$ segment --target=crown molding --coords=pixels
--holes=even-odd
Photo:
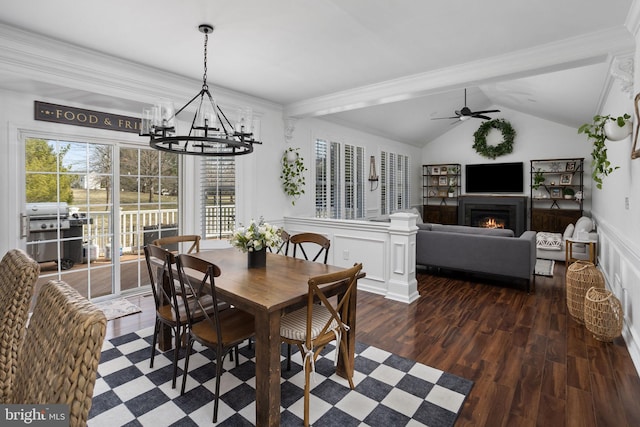
[[[188,100],[203,83],[199,80],[171,73],[98,52],[76,45],[49,38],[0,23],[0,75],[12,79],[30,80],[56,86],[134,101],[140,103],[151,103],[161,97]],[[209,84],[212,91],[224,103],[236,104],[249,103],[273,109],[281,110],[283,105],[222,87]]]
[[[603,62],[612,55],[633,53],[635,47],[634,40],[626,27],[621,26],[614,29],[584,35],[538,46],[532,48],[471,62],[352,89],[285,105],[285,115],[291,117],[321,116],[334,113],[405,100],[464,87],[470,84],[475,85],[524,77]]]

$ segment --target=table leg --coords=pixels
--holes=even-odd
[[[280,321],[281,313],[277,311],[272,313],[260,312],[255,317],[256,343],[256,426],[280,426],[280,404],[281,400],[280,377],[280,350],[281,346],[280,331]]]

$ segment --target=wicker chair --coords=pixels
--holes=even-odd
[[[25,252],[19,249],[12,249],[6,253],[0,262],[0,403],[6,403],[9,398],[14,378],[18,353],[23,339],[30,306],[32,300],[34,289],[40,270],[39,264],[28,256]]]
[[[39,293],[26,333],[23,347],[18,363],[11,399],[12,404],[67,404],[70,410],[69,425],[73,427],[86,425],[89,411],[91,407],[94,387],[105,334],[107,321],[104,313],[65,282],[51,280],[45,284]]]

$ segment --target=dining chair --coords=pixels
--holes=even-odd
[[[287,256],[288,256],[290,237],[291,237],[289,233],[282,229],[280,229],[279,234],[282,240],[281,244],[279,245],[275,251],[276,254],[281,254]],[[267,248],[269,252],[273,252],[273,248],[269,247]]]
[[[305,250],[306,245],[308,250],[313,244],[319,246],[316,254],[311,260],[315,262],[318,258],[324,254],[323,263],[326,264],[328,257],[328,251],[330,247],[330,240],[321,234],[307,232],[294,235],[290,237],[290,241],[293,245],[293,257],[296,257],[299,248],[305,260],[309,260],[310,259]]]
[[[73,427],[86,426],[90,409],[103,342],[105,337],[107,321],[103,312],[64,281],[50,280],[40,289],[25,335],[23,347],[17,365],[14,385],[9,404],[63,404],[68,406],[69,410],[68,426]]]
[[[179,352],[181,345],[182,337],[186,336],[188,325],[187,313],[182,295],[178,293],[175,285],[181,283],[175,278],[174,269],[176,262],[176,255],[164,248],[151,244],[144,247],[145,256],[156,310],[156,318],[151,349],[150,368],[153,368],[157,341],[162,325],[171,328],[174,338],[173,370],[172,379],[172,388],[176,387]],[[213,311],[213,297],[203,297],[202,303],[206,310]],[[203,314],[198,314],[201,319]]]
[[[0,262],[0,403],[5,403],[9,396],[14,379],[16,366],[23,339],[36,282],[38,278],[40,269],[39,264],[26,253],[20,249],[11,249],[5,254]]]
[[[335,360],[342,356],[350,388],[354,389],[351,361],[348,351],[347,332],[350,328],[347,324],[349,317],[350,299],[357,290],[357,280],[365,275],[361,274],[362,264],[356,264],[352,267],[339,272],[311,277],[308,281],[308,289],[307,306],[282,316],[280,332],[282,340],[289,344],[298,346],[302,359],[305,375],[304,404],[304,425],[309,426],[309,409],[310,375],[314,369],[316,358],[329,342],[336,341]],[[336,299],[325,294],[320,287],[330,289],[342,282],[346,282],[346,289],[340,298]]]
[[[330,240],[321,234],[306,232],[304,233],[300,233],[290,237],[290,240],[293,245],[293,257],[296,257],[297,250],[299,247],[305,260],[310,260],[304,248],[306,243],[308,250],[311,245],[315,245],[319,246],[315,255],[312,260],[314,262],[324,253],[323,263],[326,264],[328,257],[328,251],[330,247]],[[291,345],[287,344],[287,362],[286,369],[291,370]]]
[[[177,257],[177,266],[183,295],[192,294],[195,298],[188,299],[183,296],[189,325],[189,336],[182,379],[181,396],[185,391],[190,354],[196,341],[202,345],[214,351],[216,357],[215,394],[213,417],[213,423],[217,422],[218,406],[220,391],[220,381],[223,371],[223,365],[226,355],[235,352],[235,364],[239,366],[239,359],[237,349],[239,344],[255,334],[254,316],[235,307],[231,307],[223,311],[217,309],[218,298],[215,283],[215,278],[220,276],[221,272],[218,266],[214,264],[187,254],[182,254]],[[214,310],[210,312],[206,310],[202,299],[206,297],[212,297]],[[195,279],[185,273],[185,268],[193,270],[202,274],[201,278]],[[196,315],[200,313],[204,315],[202,320]]]
[[[191,243],[191,245],[186,252],[187,253],[200,252],[200,245],[201,235],[179,235],[177,236],[171,236],[155,239],[151,244],[158,246],[163,247],[172,251],[179,251],[179,244],[184,243]]]

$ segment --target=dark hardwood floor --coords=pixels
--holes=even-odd
[[[569,315],[566,307],[564,282],[565,268],[563,263],[556,263],[554,278],[536,277],[536,291],[529,295],[518,285],[458,275],[441,275],[419,270],[418,277],[420,299],[409,305],[388,300],[381,296],[363,292],[358,292],[357,339],[361,341],[431,366],[476,381],[457,422],[456,426],[640,426],[640,380],[622,338],[618,338],[612,343],[599,342]],[[153,325],[154,311],[152,296],[137,296],[129,299],[143,308],[143,313],[108,322],[107,339]]]

